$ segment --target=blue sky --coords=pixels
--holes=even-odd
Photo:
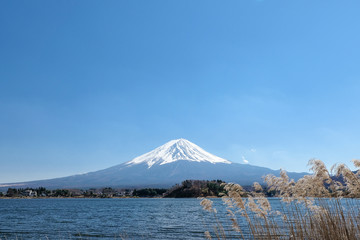
[[[360,97],[360,30],[360,1],[279,0],[193,1],[0,1],[0,182],[11,182],[59,177],[106,168],[132,159],[172,139],[186,138],[214,154],[240,164],[245,158],[250,164],[292,171],[306,171],[309,158],[319,158],[329,166],[338,162],[350,163],[351,159],[360,158]]]

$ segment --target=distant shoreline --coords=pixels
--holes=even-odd
[[[0,197],[0,201],[2,199],[24,199],[28,200],[35,199],[196,199],[200,197],[102,197],[104,198],[98,197]],[[208,196],[205,198],[210,198],[214,199],[216,198],[220,198],[222,197],[212,196]]]
[[[223,186],[224,182],[220,180],[186,180],[179,184],[176,185],[171,188],[154,188],[132,189],[120,189],[108,187],[96,189],[96,188],[84,190],[82,189],[57,189],[53,190],[42,187],[36,188],[8,188],[7,192],[1,193],[0,191],[0,198],[7,199],[46,199],[69,198],[78,199],[85,198],[90,199],[113,198],[117,198],[121,199],[126,198],[186,198],[209,197],[218,197],[223,196],[226,192]]]
[[[129,196],[125,197],[0,197],[0,201],[2,199],[189,199],[200,198],[198,197],[144,197]],[[220,198],[222,197],[212,196],[206,196],[206,198]]]

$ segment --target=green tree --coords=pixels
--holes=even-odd
[[[8,188],[6,195],[8,197],[15,197],[19,196],[19,192],[18,189],[12,188]]]

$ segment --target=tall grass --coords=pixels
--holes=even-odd
[[[265,178],[268,190],[275,191],[280,199],[280,210],[273,210],[269,201],[265,196],[262,187],[259,183],[254,183],[253,191],[248,193],[238,184],[229,183],[224,186],[227,192],[222,198],[227,210],[227,214],[231,224],[231,232],[225,231],[223,225],[217,218],[217,211],[213,206],[213,201],[204,198],[201,202],[203,209],[213,214],[215,221],[213,230],[205,232],[205,238],[210,239],[224,239],[229,238],[248,239],[324,239],[332,240],[360,239],[360,201],[356,198],[360,197],[360,185],[359,174],[353,172],[344,164],[333,166],[330,173],[322,161],[314,159],[309,161],[310,169],[314,174],[307,175],[297,181],[288,178],[286,172],[282,170],[279,177],[268,174]],[[355,167],[360,168],[360,160],[353,160]]]

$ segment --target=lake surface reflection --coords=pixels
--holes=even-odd
[[[118,239],[204,239],[204,231],[208,230],[212,231],[215,221],[214,215],[204,211],[200,205],[200,200],[196,199],[0,199],[0,239]],[[231,223],[227,215],[226,209],[221,199],[212,199],[218,212],[217,217],[224,227],[228,239],[236,238],[231,230]],[[276,198],[269,198],[273,210],[281,210],[280,200]],[[240,218],[238,222],[245,234],[249,232],[247,222]]]
[[[202,210],[198,199],[0,199],[0,238],[13,239],[96,239],[96,238],[107,239],[204,239],[204,232],[207,228],[208,214]],[[216,205],[222,205],[221,199],[215,199]]]

